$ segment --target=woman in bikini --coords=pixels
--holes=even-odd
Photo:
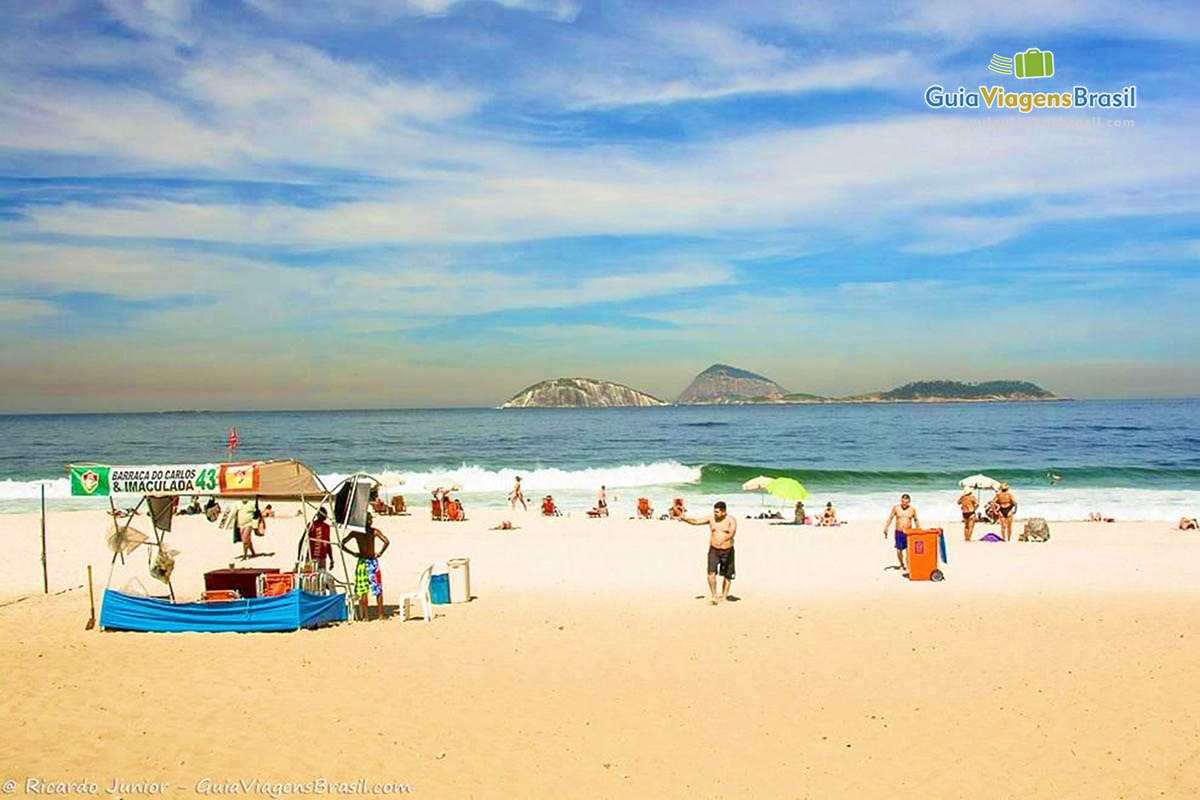
[[[1006,541],[1010,541],[1012,533],[1012,527],[1017,505],[1007,482],[1002,482],[994,498],[998,512],[1002,538]]]

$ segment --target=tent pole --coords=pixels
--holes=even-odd
[[[48,594],[48,580],[47,563],[46,540],[45,507],[45,484],[41,483],[41,542],[42,552],[41,557],[43,573],[44,594]]]

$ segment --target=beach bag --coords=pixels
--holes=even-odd
[[[993,542],[1002,542],[1003,540],[1001,537],[994,533],[989,532],[978,541]]]
[[[1017,540],[1022,541],[1044,542],[1049,540],[1050,536],[1050,531],[1047,521],[1043,518],[1035,518],[1028,519],[1023,530],[1019,535]]]

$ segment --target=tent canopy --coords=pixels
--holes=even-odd
[[[231,463],[120,466],[95,464],[68,464],[72,496],[88,496],[103,497],[115,495],[176,496],[192,495],[232,498],[254,497],[271,500],[301,500],[322,501],[328,497],[329,491],[311,468],[294,459]]]

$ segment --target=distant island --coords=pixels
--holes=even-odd
[[[664,401],[621,384],[588,378],[558,378],[539,382],[517,393],[503,404],[503,408],[555,407],[563,408],[628,407],[665,406],[669,404]]]
[[[754,402],[783,402],[788,393],[777,383],[761,375],[742,369],[722,364],[714,364],[698,374],[676,400],[677,404],[720,404]]]
[[[841,397],[831,397],[799,392],[790,392],[768,377],[726,364],[714,364],[697,375],[674,402],[678,405],[745,405],[841,403],[914,403],[1047,401],[1064,399],[1029,381],[1003,380],[972,382],[933,380],[913,382],[885,391]],[[519,392],[503,404],[503,408],[528,407],[638,407],[671,405],[655,397],[618,383],[586,378],[558,378],[540,382]]]

